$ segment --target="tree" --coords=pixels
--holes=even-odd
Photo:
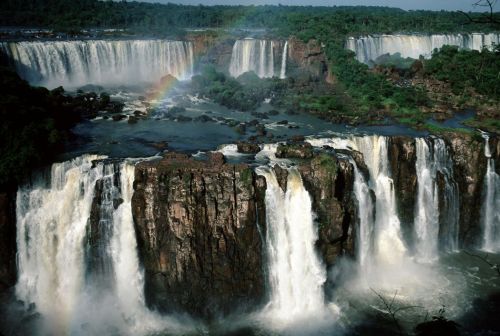
[[[458,11],[462,14],[466,16],[470,23],[490,24],[496,26],[500,26],[500,19],[494,9],[496,5],[498,0],[478,0],[472,5],[475,7],[483,7],[488,10],[478,17],[473,17],[469,14],[462,11]]]

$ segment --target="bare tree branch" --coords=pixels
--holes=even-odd
[[[400,312],[404,310],[418,308],[424,308],[420,306],[407,306],[396,308],[394,307],[395,299],[397,295],[398,291],[396,290],[392,299],[390,303],[382,295],[372,288],[370,286],[370,290],[375,293],[375,294],[381,301],[382,302],[385,309],[390,316],[392,321],[398,330],[399,334],[401,335],[405,335],[396,315]]]
[[[484,7],[489,8],[488,13],[484,13],[477,17],[474,17],[471,15],[462,11],[457,11],[463,15],[468,19],[468,23],[491,24],[496,25],[500,25],[500,20],[497,16],[496,18],[494,8],[496,5],[498,0],[478,0],[472,5],[475,7]]]
[[[474,254],[467,251],[464,251],[464,253],[470,256],[480,259],[484,263],[490,266],[491,269],[495,270],[498,274],[500,277],[500,267],[498,264],[494,264],[489,261],[488,259],[488,255],[487,255],[484,257],[480,255]]]

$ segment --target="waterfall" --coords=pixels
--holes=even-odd
[[[379,263],[386,264],[400,264],[404,259],[406,255],[406,248],[401,236],[400,222],[396,210],[396,202],[393,181],[390,176],[390,172],[388,160],[387,138],[382,136],[366,136],[364,137],[355,137],[351,138],[353,149],[360,151],[363,155],[370,174],[370,179],[369,184],[371,189],[374,190],[376,199],[375,208],[375,216],[373,244],[373,250],[374,256]],[[366,242],[361,242],[361,244],[366,244]]]
[[[438,192],[438,187],[436,181],[436,165],[433,165],[432,154],[425,138],[416,138],[416,151],[417,157],[416,164],[416,168],[418,188],[415,212],[416,251],[418,259],[424,261],[431,261],[437,258],[438,254],[439,215]]]
[[[288,41],[286,41],[284,45],[282,57],[281,67],[280,76],[281,79],[285,79],[286,77],[286,67],[287,63],[288,45]]]
[[[61,335],[107,334],[112,333],[127,335],[148,333],[175,326],[168,318],[161,318],[146,310],[143,293],[143,277],[138,258],[131,208],[134,174],[134,166],[126,162],[93,161],[102,157],[86,155],[67,162],[52,164],[50,180],[41,179],[37,182],[20,188],[17,195],[17,232],[19,280],[16,286],[16,296],[27,304],[34,303],[36,308],[50,323],[49,333]]]
[[[163,76],[170,74],[181,80],[189,79],[193,73],[194,58],[192,42],[188,42],[161,40],[83,40],[81,41],[52,41],[6,42],[0,43],[0,49],[14,64],[20,76],[31,83],[51,87],[62,85],[72,87],[78,87],[86,84],[113,85],[120,85],[143,82],[148,83],[157,81]]]
[[[460,209],[460,197],[458,184],[454,178],[453,162],[452,157],[443,139],[437,138],[433,138],[433,157],[437,179],[439,173],[443,180],[444,184],[443,193],[440,197],[442,204],[439,210],[440,216],[440,235],[441,250],[449,252],[456,252],[459,248],[459,231]]]
[[[483,240],[482,249],[491,252],[500,252],[500,177],[496,172],[495,162],[492,156],[489,144],[489,137],[486,133],[482,135],[485,140],[485,151],[484,153],[487,159],[487,170],[484,179],[484,186],[482,212]]]
[[[257,173],[266,177],[267,188],[265,196],[267,227],[266,238],[270,295],[270,302],[265,313],[282,322],[293,323],[295,319],[310,316],[318,316],[325,306],[323,290],[323,285],[326,279],[326,272],[315,250],[315,243],[317,239],[317,230],[314,223],[310,197],[303,185],[301,177],[298,171],[292,168],[288,170],[287,190],[285,194],[279,185],[274,171],[266,167],[257,168]]]
[[[258,77],[263,78],[275,76],[274,63],[274,42],[269,40],[249,39],[242,40],[237,40],[233,47],[229,69],[230,76],[237,77],[249,71],[254,71]]]
[[[354,168],[354,196],[358,203],[358,214],[357,245],[357,249],[358,259],[361,270],[366,270],[370,265],[370,261],[373,245],[372,241],[374,228],[374,223],[373,202],[371,198],[371,193],[368,184],[357,166],[355,161],[351,159],[350,161]]]
[[[403,58],[408,57],[418,59],[421,55],[429,59],[434,49],[449,45],[457,46],[464,49],[480,50],[484,47],[491,49],[494,44],[499,44],[500,40],[500,34],[496,33],[482,34],[478,32],[473,34],[446,34],[424,35],[412,35],[408,34],[384,35],[362,36],[358,38],[350,37],[346,43],[346,48],[356,53],[357,60],[364,63],[368,63],[387,53],[391,54],[400,53]]]
[[[417,258],[422,261],[429,262],[438,258],[439,249],[446,251],[458,251],[460,203],[458,185],[454,180],[453,163],[451,156],[443,139],[437,138],[416,138],[416,168],[418,188],[415,207],[415,225]],[[439,189],[439,179],[442,179],[442,190]]]

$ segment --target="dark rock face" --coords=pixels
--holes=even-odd
[[[291,158],[304,159],[308,159],[313,157],[313,146],[309,143],[294,143],[290,144],[279,144],[276,153],[276,157],[281,158]]]
[[[470,247],[475,246],[481,236],[481,210],[484,179],[487,167],[487,160],[484,154],[484,140],[467,135],[456,134],[445,137],[451,148],[454,168],[455,179],[458,183],[460,195],[460,225],[459,240],[462,244],[461,247]],[[490,143],[490,146],[493,150],[496,146],[493,139]],[[495,153],[496,157],[499,154]]]
[[[390,138],[388,152],[391,172],[394,183],[398,214],[401,222],[402,233],[408,246],[413,242],[414,224],[414,219],[415,199],[417,191],[416,158],[416,150],[415,139],[408,137],[396,136]]]
[[[235,165],[225,164],[222,154],[213,154],[207,162],[197,161],[185,155],[169,153],[160,161],[140,163],[136,168],[135,191],[132,202],[132,208],[137,235],[140,255],[145,269],[146,279],[146,296],[149,305],[164,311],[179,309],[207,317],[220,313],[229,313],[238,308],[253,307],[261,303],[264,297],[265,278],[262,264],[264,259],[262,242],[259,230],[265,231],[265,208],[264,197],[266,185],[264,178],[256,176],[252,169],[246,165]]]
[[[312,207],[317,216],[317,220],[319,227],[319,236],[318,247],[323,260],[329,268],[333,265],[339,256],[346,254],[354,255],[354,244],[356,216],[356,208],[353,199],[353,192],[354,172],[353,167],[348,161],[337,158],[334,154],[322,153],[315,155],[313,159],[299,166],[299,170],[302,176],[304,185],[312,197]]]
[[[328,71],[326,58],[319,41],[315,40],[311,40],[306,43],[294,37],[289,40],[289,50],[288,54],[290,59],[289,60],[287,72],[293,73],[295,71],[299,70],[306,71],[315,76],[321,77],[326,79],[328,76]]]
[[[248,154],[255,154],[259,152],[261,150],[259,145],[254,143],[243,142],[239,142],[237,145],[237,151],[241,153]]]
[[[15,205],[15,193],[4,192],[0,194],[0,292],[2,292],[15,284],[17,275],[16,274],[16,228]]]

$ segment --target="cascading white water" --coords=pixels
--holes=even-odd
[[[374,190],[376,199],[375,208],[375,216],[373,244],[373,248],[375,260],[379,263],[389,265],[394,265],[401,264],[404,260],[406,256],[406,247],[401,237],[400,222],[396,210],[396,203],[393,182],[390,176],[390,172],[388,160],[387,138],[382,136],[375,136],[355,137],[350,138],[352,148],[362,153],[370,174],[370,187]],[[360,244],[368,244],[365,242],[360,242]]]
[[[360,62],[367,63],[371,61],[375,61],[378,57],[388,53],[391,54],[400,53],[402,57],[408,57],[418,59],[421,55],[427,58],[430,57],[434,49],[447,45],[457,46],[464,49],[478,50],[482,50],[483,47],[492,48],[493,44],[499,44],[500,40],[500,34],[495,33],[484,34],[480,33],[472,34],[446,34],[424,35],[399,34],[391,35],[383,35],[363,36],[358,38],[350,37],[346,43],[346,48],[356,53],[356,57]]]
[[[87,84],[112,85],[123,85],[127,83],[153,82],[168,74],[172,75],[181,80],[189,79],[193,75],[194,56],[192,43],[188,42],[161,40],[84,40],[80,41],[52,41],[6,42],[0,43],[0,49],[14,64],[20,76],[33,84],[41,84],[49,87],[64,86],[75,87]]]
[[[436,166],[432,160],[433,156],[429,148],[429,146],[425,138],[416,138],[416,170],[418,187],[415,210],[415,225],[417,258],[422,261],[434,261],[438,256],[439,213],[438,187],[436,181]]]
[[[483,250],[491,252],[500,252],[500,177],[496,172],[495,161],[492,157],[489,141],[489,137],[486,133],[482,135],[485,140],[485,151],[484,153],[487,158],[487,170],[484,179],[484,186],[482,212],[483,239],[482,248]]]
[[[229,69],[230,76],[237,77],[246,72],[254,71],[258,77],[263,78],[275,76],[274,61],[274,48],[275,46],[274,41],[254,39],[245,39],[241,40],[237,40],[233,46]]]
[[[16,296],[27,304],[35,303],[36,308],[49,322],[47,333],[62,335],[94,335],[114,333],[125,335],[146,334],[180,326],[168,318],[160,318],[146,309],[143,294],[143,278],[137,255],[135,234],[131,212],[132,186],[134,178],[134,166],[126,162],[117,163],[97,162],[94,168],[92,161],[103,157],[86,155],[67,162],[53,164],[48,185],[43,181],[19,188],[17,198],[17,223],[19,278],[16,288]],[[89,224],[93,206],[98,206],[98,245],[92,247],[88,241],[92,229]],[[97,185],[101,185],[100,197],[96,197]],[[94,253],[98,260],[89,257],[89,253]]]
[[[281,66],[280,77],[280,79],[285,79],[286,77],[287,55],[288,57],[288,41],[285,41],[284,47],[283,50]]]
[[[317,239],[317,230],[314,223],[310,197],[303,185],[299,172],[291,167],[288,171],[287,192],[283,192],[272,169],[262,167],[257,169],[257,173],[266,177],[267,188],[265,197],[267,226],[266,238],[270,295],[270,302],[265,311],[266,315],[285,325],[293,322],[299,318],[318,317],[325,307],[323,285],[326,280],[326,272],[315,250],[315,243]]]
[[[354,168],[354,194],[358,204],[358,221],[359,219],[357,234],[357,248],[358,260],[361,270],[365,270],[370,266],[373,246],[372,241],[373,237],[374,225],[373,201],[371,197],[371,192],[365,178],[359,170],[355,161],[351,159],[350,161]]]

